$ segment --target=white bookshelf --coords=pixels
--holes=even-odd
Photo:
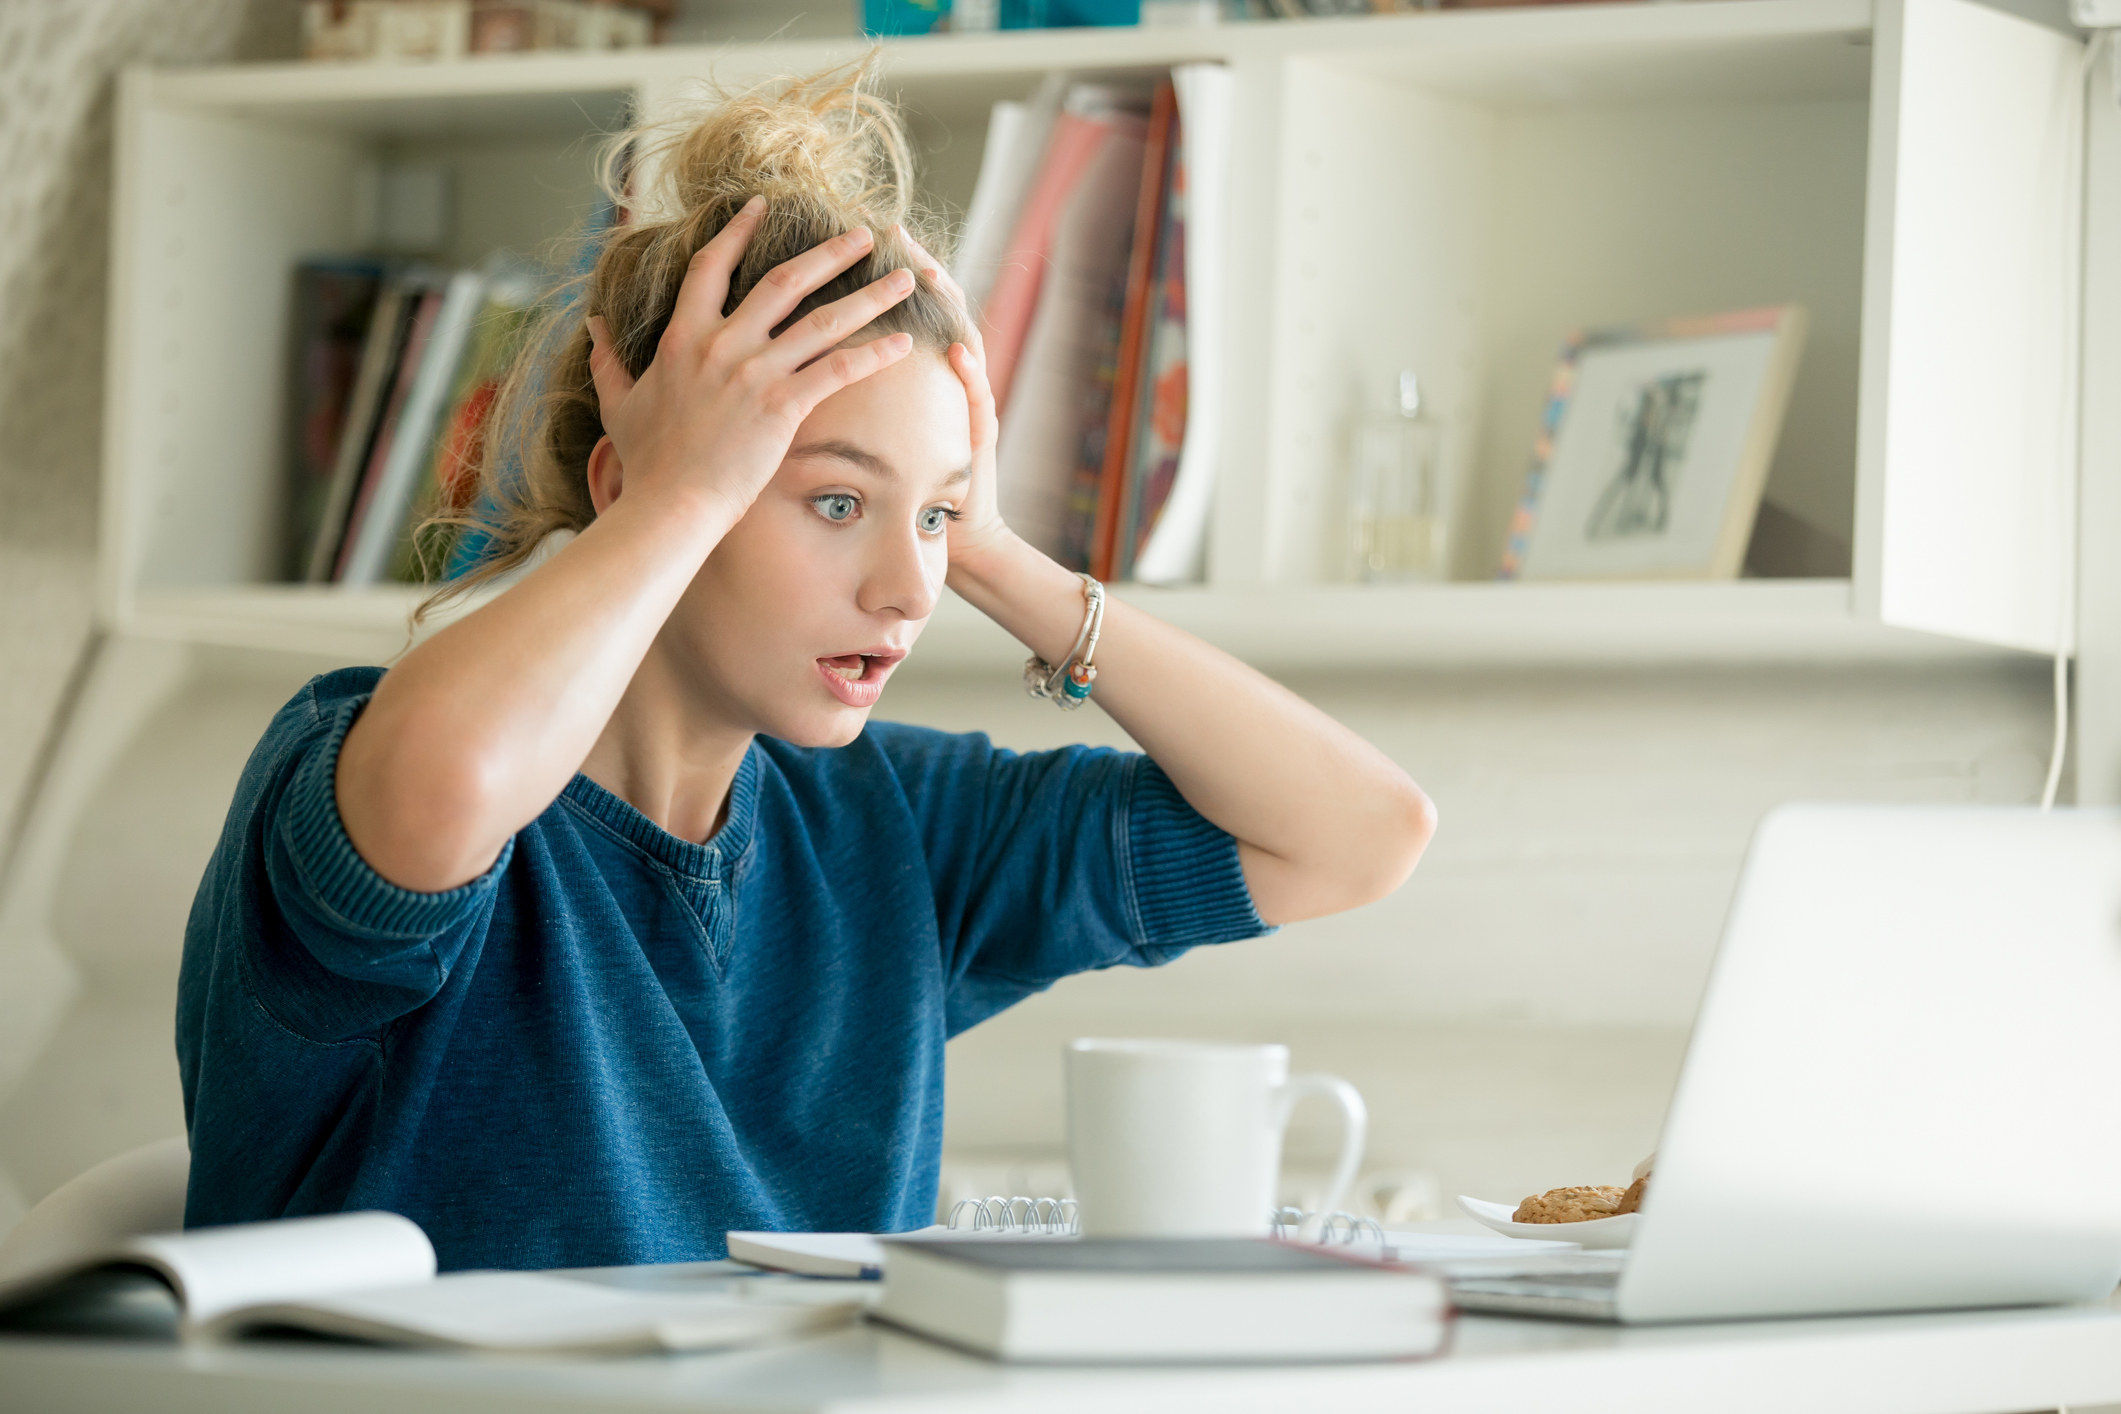
[[[1711,3],[1588,5],[1174,30],[1094,30],[897,40],[884,48],[885,76],[912,113],[932,201],[960,210],[969,197],[989,105],[1056,69],[1115,76],[1203,58],[1232,66],[1239,115],[1231,199],[1230,380],[1207,586],[1139,598],[1261,664],[1328,669],[1450,661],[1903,657],[2049,649],[2065,639],[2072,311],[2057,239],[2079,200],[2038,125],[2069,121],[2073,36],[1957,0],[1715,0]],[[856,51],[851,41],[500,57],[421,67],[279,65],[130,72],[121,86],[100,607],[111,628],[175,641],[383,656],[401,645],[409,592],[309,590],[270,582],[277,562],[288,273],[300,257],[359,249],[355,196],[364,164],[407,155],[448,162],[458,174],[457,260],[565,235],[587,209],[592,139],[634,104],[651,111],[701,83],[811,70]],[[1851,545],[1847,579],[1624,585],[1490,583],[1559,338],[1570,327],[1788,301],[1808,306],[1814,330],[1770,484],[1769,497]],[[1467,490],[1454,584],[1378,591],[1333,583],[1340,429],[1352,407],[1404,365],[1418,370],[1451,424],[1450,450]],[[986,664],[1016,651],[954,601],[937,615],[921,657],[937,664]],[[1970,366],[1962,329],[2028,352]],[[1981,112],[1989,142],[1967,147],[1960,112]]]

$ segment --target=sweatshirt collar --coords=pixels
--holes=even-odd
[[[742,858],[752,839],[757,800],[760,751],[755,740],[746,748],[731,786],[724,823],[707,842],[697,843],[672,835],[623,799],[578,771],[560,797],[583,810],[648,857],[680,873],[694,877],[720,878],[726,869]]]

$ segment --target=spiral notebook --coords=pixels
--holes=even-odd
[[[884,1275],[886,1252],[878,1236],[865,1233],[803,1233],[732,1231],[727,1234],[729,1257],[760,1267],[814,1277],[878,1280]],[[1079,1234],[1075,1202],[1069,1199],[994,1196],[986,1199],[965,1199],[954,1206],[947,1222],[893,1237],[908,1239],[950,1241],[992,1236],[1073,1238]]]
[[[878,1235],[859,1233],[804,1233],[733,1231],[727,1234],[729,1257],[760,1267],[814,1277],[880,1280],[888,1263],[886,1245]],[[891,1235],[894,1241],[959,1241],[1004,1238],[1074,1239],[1081,1233],[1074,1199],[992,1196],[986,1199],[964,1199],[954,1206],[947,1222],[909,1233]],[[1505,1238],[1389,1234],[1374,1220],[1337,1212],[1326,1215],[1312,1240],[1318,1245],[1346,1248],[1356,1255],[1387,1261],[1447,1261],[1492,1258],[1507,1252],[1522,1256],[1526,1248],[1574,1249],[1574,1243],[1524,1243]],[[1293,1241],[1313,1216],[1295,1207],[1276,1210],[1266,1235]]]

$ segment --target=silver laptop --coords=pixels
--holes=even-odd
[[[2071,1302],[2106,1297],[2121,1279],[2121,811],[1799,805],[1775,810],[1755,834],[1696,1024],[1635,1235],[1626,1259],[1543,1263],[1538,1270],[1454,1281],[1461,1307],[1636,1323]]]

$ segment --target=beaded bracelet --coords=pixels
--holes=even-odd
[[[1085,586],[1086,610],[1082,626],[1073,645],[1057,667],[1034,654],[1025,664],[1024,683],[1028,695],[1053,701],[1064,710],[1074,710],[1090,697],[1097,672],[1092,659],[1101,631],[1105,600],[1104,585],[1088,574],[1078,574]]]

